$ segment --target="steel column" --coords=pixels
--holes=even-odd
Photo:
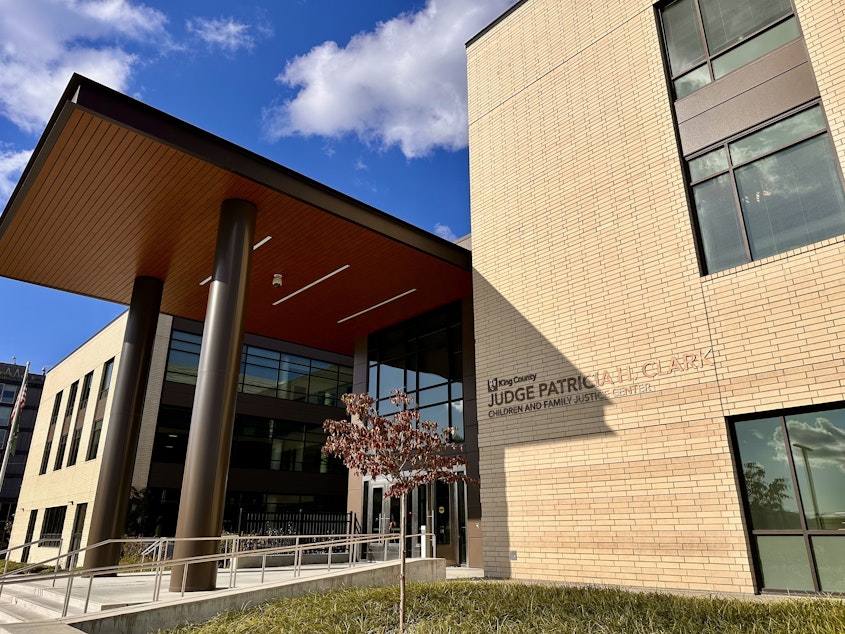
[[[177,524],[174,559],[217,553],[217,540],[191,541],[177,541],[183,538],[219,537],[221,533],[234,421],[238,378],[241,360],[244,322],[257,207],[248,201],[232,199],[222,202],[213,275],[211,282],[198,371]],[[188,566],[185,591],[211,590],[216,587],[217,563],[211,562]],[[169,590],[181,591],[183,576],[183,566],[173,566]]]
[[[163,281],[149,277],[137,277],[134,283],[133,290],[119,363],[115,373],[111,411],[102,451],[102,460],[87,542],[89,546],[103,540],[123,537],[142,415],[163,288]],[[119,564],[121,544],[113,544],[86,552],[83,568],[88,569]]]

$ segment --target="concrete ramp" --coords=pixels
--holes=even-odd
[[[109,598],[108,583],[97,589],[98,602],[104,606],[102,611],[81,615],[16,623],[0,623],[0,632],[11,634],[70,634],[81,631],[93,634],[143,634],[189,622],[204,621],[220,613],[240,609],[284,597],[291,597],[345,587],[380,587],[397,584],[399,563],[394,561],[365,564],[314,574],[293,579],[271,580],[264,583],[199,593],[186,594],[182,599],[178,594],[162,591],[162,601],[131,605],[118,583],[111,583],[113,597]],[[446,580],[445,562],[441,559],[416,559],[407,561],[407,582],[429,582]],[[81,589],[74,588],[74,599],[86,591],[85,583],[79,583]],[[151,597],[154,578],[150,575],[148,589]],[[57,588],[56,592],[64,593],[63,589]]]

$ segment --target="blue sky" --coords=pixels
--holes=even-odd
[[[3,209],[72,72],[79,72],[420,227],[451,239],[469,233],[469,208],[465,58],[464,42],[513,4],[514,0],[185,0],[0,0],[0,205]],[[0,361],[30,361],[36,369],[53,366],[122,311],[123,307],[0,279]]]

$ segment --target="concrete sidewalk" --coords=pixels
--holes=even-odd
[[[218,575],[218,590],[186,593],[184,597],[168,591],[169,573],[163,574],[159,602],[152,603],[156,581],[156,573],[137,573],[108,578],[96,578],[91,585],[87,614],[82,614],[89,591],[88,579],[77,578],[72,586],[67,618],[59,618],[66,595],[66,586],[61,579],[53,589],[51,578],[34,579],[24,584],[4,586],[0,610],[13,606],[11,619],[26,620],[18,623],[0,623],[0,631],[12,634],[35,633],[69,633],[82,631],[100,634],[108,632],[149,632],[188,621],[202,621],[222,611],[238,609],[277,598],[347,586],[371,587],[395,584],[398,568],[398,561],[334,565],[328,572],[325,565],[303,566],[300,577],[294,578],[293,570],[288,568],[267,568],[263,584],[260,569],[241,570],[233,577],[229,570],[219,570]],[[446,568],[443,560],[419,559],[408,561],[408,581],[433,581],[458,578],[483,577],[483,570],[454,567]]]

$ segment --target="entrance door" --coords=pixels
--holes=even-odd
[[[419,487],[410,494],[407,501],[408,516],[407,527],[408,534],[418,534],[425,525],[427,536],[434,532],[436,545],[436,557],[445,559],[448,565],[466,564],[466,546],[465,542],[466,520],[465,487],[463,483],[450,484],[438,482],[424,487]],[[388,484],[382,480],[368,481],[364,483],[363,527],[372,535],[399,531],[400,500],[396,499],[383,499]],[[420,556],[419,539],[409,539],[405,547],[408,556]]]

